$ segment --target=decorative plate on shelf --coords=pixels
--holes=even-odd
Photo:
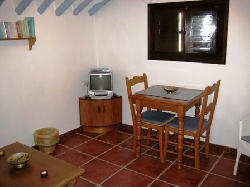
[[[167,86],[163,88],[165,89],[164,90],[168,92],[168,93],[172,93],[178,90],[179,88],[175,86]]]
[[[12,154],[12,155],[8,157],[7,162],[17,168],[21,168],[25,166],[28,161],[30,160],[31,156],[31,154],[26,152],[17,152],[19,153]]]

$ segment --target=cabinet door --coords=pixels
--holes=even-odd
[[[113,99],[109,100],[102,100],[104,101],[100,104],[102,109],[103,121],[103,126],[113,125],[114,124],[113,121],[113,109],[112,107]]]
[[[90,105],[88,107],[88,111],[89,115],[88,116],[90,117],[89,121],[88,126],[103,126],[103,106],[102,101],[97,100],[95,101],[90,101],[89,103]]]
[[[116,98],[101,100],[90,100],[80,99],[79,103],[80,111],[80,124],[86,126],[91,126],[100,127],[114,125],[120,123],[121,123],[122,109],[121,110],[122,104],[121,105],[122,100],[120,96]]]
[[[86,126],[101,126],[103,122],[101,109],[99,105],[99,102],[97,101],[88,100],[80,99],[80,104],[79,102],[80,108],[80,124]]]
[[[87,100],[81,99],[79,99],[79,104],[80,120],[80,124],[83,125],[87,125],[89,122],[89,118],[87,108],[88,108],[87,106],[87,102],[88,104]]]
[[[121,110],[122,104],[122,97],[116,97],[118,98],[113,98],[109,100],[103,100],[102,106],[101,106],[103,110],[103,125],[105,126],[112,125],[116,124],[121,123],[122,115],[122,108]]]
[[[113,98],[112,105],[112,112],[111,112],[113,116],[113,122],[111,123],[116,124],[123,122],[122,121],[122,97],[118,97],[114,99]]]

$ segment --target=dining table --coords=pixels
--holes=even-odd
[[[154,85],[147,88],[129,96],[130,99],[132,99],[136,106],[136,129],[134,132],[134,138],[136,138],[135,151],[136,149],[136,157],[140,159],[141,153],[141,114],[144,107],[155,109],[163,111],[169,111],[175,113],[178,118],[178,147],[177,169],[180,170],[182,169],[183,139],[184,141],[184,117],[186,116],[186,112],[194,106],[194,114],[197,118],[200,113],[200,107],[204,90],[193,89],[189,88],[179,87],[177,91],[172,92],[168,92],[165,88],[167,87],[163,85]]]

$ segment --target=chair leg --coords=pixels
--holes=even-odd
[[[206,133],[205,140],[205,157],[208,158],[209,156],[209,142],[210,134],[209,129]]]
[[[169,131],[165,129],[165,135],[164,146],[163,150],[164,156],[164,160],[165,158],[167,153],[168,147],[169,142],[168,144],[169,138]]]
[[[175,151],[179,150],[178,149],[178,137],[176,132],[175,135],[176,133],[176,138],[174,140],[175,144],[176,142],[175,147]]]
[[[135,154],[136,152],[136,125],[133,125],[133,136],[134,134],[133,141],[133,150]]]
[[[164,158],[165,160],[164,153],[164,129],[160,129],[159,131],[158,129],[158,134],[159,138],[158,136],[159,143],[160,157],[162,163],[164,163]]]
[[[238,164],[240,156],[241,156],[241,152],[239,151],[237,151],[237,155],[235,164],[233,174],[234,175],[238,174],[237,173]]]
[[[148,128],[147,133],[147,142],[146,140],[148,146],[150,144],[151,130],[153,129]]]
[[[194,150],[195,158],[195,169],[199,170],[198,169],[200,168],[200,157],[199,153],[200,155],[199,150],[199,138],[195,138],[195,146]]]

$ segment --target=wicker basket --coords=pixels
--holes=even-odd
[[[34,132],[34,140],[35,144],[39,146],[40,151],[45,152],[47,154],[53,153],[55,149],[55,145],[59,142],[59,133],[58,129],[52,128],[42,128],[35,131]]]
[[[55,147],[57,146],[54,145],[52,146],[47,147],[43,146],[39,146],[40,151],[45,152],[43,153],[49,154],[53,153],[55,151]]]

